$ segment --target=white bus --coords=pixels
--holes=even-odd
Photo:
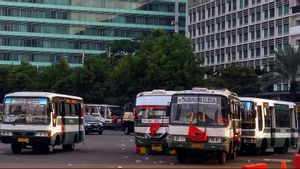
[[[270,147],[274,148],[275,153],[286,153],[289,147],[297,146],[298,136],[298,126],[296,109],[294,103],[285,101],[281,101],[266,99],[255,98],[245,97],[240,97],[242,108],[242,142],[241,151],[251,152],[256,154],[259,153],[263,153]]]
[[[30,147],[37,151],[42,151],[48,153],[52,153],[55,145],[62,145],[63,149],[70,151],[74,150],[75,143],[83,142],[84,138],[83,111],[83,99],[79,97],[53,93],[43,92],[14,92],[6,95],[4,99],[4,109],[3,120],[0,129],[0,138],[3,143],[11,144],[11,149],[13,153],[17,154],[21,153],[21,149]]]
[[[193,88],[192,90],[188,90],[175,93],[172,98],[171,105],[171,112],[169,130],[167,139],[169,148],[177,150],[176,151],[178,163],[184,163],[190,158],[199,158],[203,159],[208,158],[216,158],[220,164],[225,163],[228,156],[229,158],[235,159],[240,146],[240,104],[239,99],[235,93],[233,93],[226,89]]]
[[[154,91],[143,92],[138,94],[136,99],[135,110],[135,126],[134,128],[135,134],[136,152],[142,154],[149,154],[153,152],[164,152],[168,154],[172,154],[172,152],[169,152],[167,148],[168,147],[167,143],[165,139],[167,135],[167,133],[169,122],[169,107],[171,100],[171,98],[175,91],[153,90]]]
[[[121,107],[116,105],[98,104],[86,104],[84,105],[85,109],[85,113],[88,114],[89,114],[94,116],[103,123],[104,127],[109,128],[113,128],[117,127],[122,124],[121,123],[122,114],[123,114]]]

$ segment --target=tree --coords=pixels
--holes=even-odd
[[[6,86],[7,84],[6,89],[7,89],[11,92],[16,91],[33,91],[37,89],[38,79],[38,72],[36,68],[28,63],[23,62],[19,65],[15,66],[7,67],[7,71]]]
[[[150,36],[145,38],[141,46],[140,56],[144,59],[146,63],[145,78],[145,89],[150,90],[159,88],[172,90],[189,89],[195,86],[203,85],[204,68],[200,66],[202,61],[194,55],[192,46],[191,41],[184,36],[179,34],[169,34],[163,31],[155,30]]]
[[[118,59],[127,55],[132,55],[137,52],[139,51],[140,47],[140,42],[139,42],[135,40],[115,40],[117,41],[113,41],[111,45],[111,54],[113,58]]]
[[[299,76],[300,58],[300,48],[298,47],[296,48],[290,45],[285,45],[284,48],[277,48],[277,51],[274,51],[275,53],[276,58],[274,64],[275,68],[274,71],[283,78],[286,78],[290,83],[290,99],[291,101],[295,101],[296,97],[297,83],[297,77]]]
[[[255,70],[247,67],[240,67],[234,65],[230,67],[219,71],[219,72],[215,73],[215,76],[209,78],[209,85],[213,87],[221,87],[226,88],[238,94],[239,95],[246,95],[259,93],[261,88],[261,83],[258,76],[255,72]]]

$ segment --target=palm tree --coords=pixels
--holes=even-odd
[[[299,76],[300,64],[300,47],[291,46],[290,44],[284,46],[284,48],[277,48],[275,52],[275,60],[274,64],[275,72],[282,77],[290,81],[290,101],[294,102],[296,97],[297,83],[297,77]]]

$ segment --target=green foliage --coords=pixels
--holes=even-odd
[[[286,79],[290,81],[290,99],[291,101],[295,101],[297,85],[297,77],[299,76],[300,64],[300,47],[296,48],[290,45],[285,45],[284,48],[277,48],[277,51],[275,51],[276,59],[274,63],[274,72],[275,72],[282,77],[280,78]]]
[[[202,62],[194,56],[192,48],[191,41],[182,35],[174,34],[168,34],[162,31],[154,31],[150,36],[140,41],[117,41],[112,44],[112,54],[109,58],[107,53],[99,56],[85,58],[83,66],[75,68],[70,68],[64,60],[49,67],[37,68],[25,63],[18,66],[0,67],[0,79],[2,91],[2,97],[7,93],[14,91],[41,91],[54,92],[79,96],[84,98],[86,103],[102,103],[123,105],[124,103],[133,102],[137,93],[148,90],[159,89],[173,90],[190,89],[195,86],[203,85],[203,80],[204,68],[200,66]]]
[[[243,95],[259,93],[261,90],[261,83],[258,76],[255,72],[255,70],[247,67],[230,66],[232,67],[230,67],[222,70],[213,77],[210,77],[209,82],[210,86],[217,87],[227,88],[232,91],[236,92],[237,94],[242,96]]]

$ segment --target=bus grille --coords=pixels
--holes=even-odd
[[[34,132],[13,132],[13,136],[34,136]]]

